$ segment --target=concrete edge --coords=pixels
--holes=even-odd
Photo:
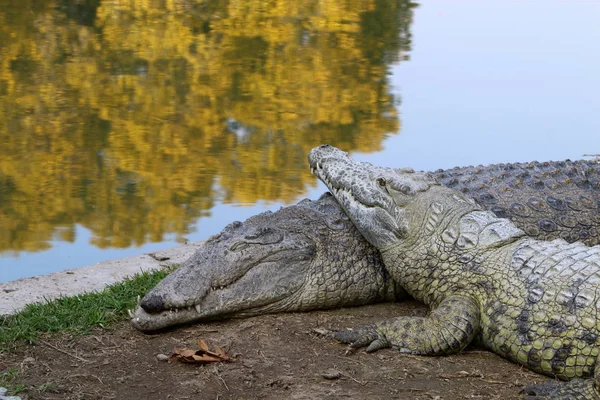
[[[175,264],[180,264],[192,255],[205,242],[201,241],[151,253],[102,262],[89,266],[52,273],[48,275],[25,278],[8,282],[0,283],[0,315],[7,315],[16,313],[23,309],[27,304],[43,302],[65,296],[71,296],[87,292],[100,291],[108,285],[121,281],[139,272],[156,270]]]

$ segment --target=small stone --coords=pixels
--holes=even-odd
[[[21,397],[17,396],[4,396],[8,393],[8,389],[4,388],[5,387],[0,387],[0,400],[21,400]]]
[[[23,359],[23,363],[35,363],[35,358],[31,357],[26,357]]]
[[[334,380],[338,379],[342,377],[342,373],[340,371],[333,369],[328,369],[324,374],[323,372],[322,377],[328,380]]]
[[[169,360],[169,356],[161,353],[160,353],[155,356],[158,361],[163,361],[161,362],[167,361]]]
[[[254,328],[255,327],[255,323],[251,321],[246,321],[242,323],[241,323],[239,327],[239,330],[242,331]]]

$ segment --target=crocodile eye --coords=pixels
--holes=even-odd
[[[264,227],[259,229],[259,230],[245,236],[245,240],[246,239],[252,240],[275,233],[273,229],[269,227]]]
[[[381,188],[385,188],[386,186],[386,180],[383,178],[377,178],[376,183],[377,181],[377,183]]]
[[[259,244],[263,245],[270,244],[274,244],[280,242],[284,239],[284,234],[280,231],[271,227],[262,227],[256,229],[252,232],[244,236],[243,240],[247,243],[252,244]]]
[[[230,246],[229,245],[229,250],[234,252],[243,250],[249,247],[249,244],[245,242],[241,241],[238,241],[236,242]]]
[[[400,186],[399,189],[400,192],[407,195],[412,194],[412,188],[408,185],[404,184]]]

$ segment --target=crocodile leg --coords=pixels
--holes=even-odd
[[[355,348],[368,346],[366,352],[372,352],[382,348],[390,347],[405,353],[424,355],[439,355],[457,353],[469,344],[478,332],[480,324],[480,313],[478,303],[470,298],[456,295],[445,298],[427,317],[399,317],[376,324],[345,331],[337,332],[334,337],[338,341],[349,344]]]

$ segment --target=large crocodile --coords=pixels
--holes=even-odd
[[[316,201],[306,200],[273,213],[267,212],[254,216],[243,222],[232,222],[220,233],[212,237],[189,259],[164,279],[142,299],[132,316],[132,325],[141,331],[151,331],[177,324],[220,318],[241,317],[279,312],[302,311],[366,304],[395,299],[397,289],[400,295],[406,295],[389,277],[376,249],[363,239],[331,195],[326,194]]]
[[[134,327],[144,331],[155,330],[177,324],[217,318],[240,317],[281,311],[303,311],[372,303],[401,297],[404,293],[390,278],[374,248],[367,243],[328,193],[315,201],[306,200],[273,213],[269,212],[255,216],[242,223],[235,222],[213,237],[193,256],[146,295],[134,313],[132,320]],[[561,237],[585,240],[591,244],[600,242],[598,231],[599,221],[593,222],[593,215],[597,216],[598,188],[600,181],[600,164],[584,161],[565,162],[500,164],[486,167],[468,167],[437,171],[432,174],[447,186],[460,189],[500,215],[509,215],[515,223],[531,235],[547,239]]]
[[[530,238],[508,219],[499,218],[460,192],[440,185],[430,174],[382,167],[355,161],[339,149],[325,145],[312,150],[308,156],[311,169],[326,185],[366,239],[380,250],[384,264],[391,276],[416,299],[433,309],[427,317],[401,317],[367,326],[339,332],[334,337],[354,347],[367,347],[368,353],[388,346],[405,353],[424,355],[441,355],[459,352],[470,343],[474,342],[531,369],[569,382],[562,385],[551,384],[533,385],[523,390],[529,396],[563,399],[600,399],[600,316],[600,246],[589,247],[579,242],[569,243],[561,239],[542,241]]]

